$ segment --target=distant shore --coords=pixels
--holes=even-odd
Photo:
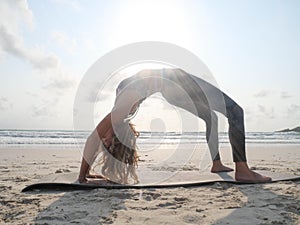
[[[300,126],[296,127],[292,129],[289,129],[289,128],[277,131],[275,132],[300,132]]]

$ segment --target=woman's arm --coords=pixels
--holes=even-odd
[[[86,182],[86,177],[89,173],[90,167],[93,163],[95,159],[97,156],[96,154],[99,148],[101,141],[102,138],[106,136],[107,132],[112,132],[111,118],[111,114],[109,113],[98,125],[96,128],[87,139],[84,149],[81,165],[79,175],[79,183]]]
[[[140,100],[138,93],[134,91],[127,91],[123,94],[119,96],[113,109],[111,113],[110,113],[98,124],[96,128],[88,138],[85,144],[81,166],[79,176],[79,182],[86,182],[90,167],[93,163],[96,157],[96,154],[99,148],[101,140],[104,140],[109,143],[111,141],[107,139],[112,137],[113,132],[113,127],[112,123],[114,123],[114,126],[118,126],[118,124],[122,123],[126,117],[130,112],[133,105]],[[109,146],[109,144],[106,145]]]

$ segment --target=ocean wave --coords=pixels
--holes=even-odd
[[[4,146],[7,145],[74,145],[78,144],[83,145],[86,140],[91,131],[76,131],[54,130],[0,130],[0,145]],[[205,132],[186,132],[182,133],[178,132],[147,132],[141,132],[138,140],[138,144],[168,144],[189,143],[193,144],[198,143],[206,143],[206,137]],[[246,135],[246,143],[273,144],[300,144],[300,134],[295,132],[280,133],[276,132],[248,132]],[[229,143],[228,135],[227,132],[219,132],[219,143]]]

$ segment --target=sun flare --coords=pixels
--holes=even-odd
[[[192,36],[191,22],[187,20],[189,14],[185,11],[181,2],[177,1],[160,1],[156,0],[150,1],[130,1],[120,7],[117,14],[114,19],[115,26],[110,28],[111,32],[109,37],[115,37],[110,42],[128,42],[144,40],[157,40],[171,42],[185,46],[189,46],[192,42],[193,34]]]

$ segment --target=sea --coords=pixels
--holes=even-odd
[[[83,146],[91,131],[57,130],[24,130],[2,129],[0,131],[0,147],[31,146],[59,146],[66,147]],[[185,143],[189,144],[206,143],[205,132],[156,132],[142,131],[138,140],[138,144],[148,145],[159,144],[177,144]],[[283,144],[296,145],[300,144],[300,133],[294,132],[246,132],[246,144]],[[219,143],[229,144],[228,132],[221,132],[219,135]]]

